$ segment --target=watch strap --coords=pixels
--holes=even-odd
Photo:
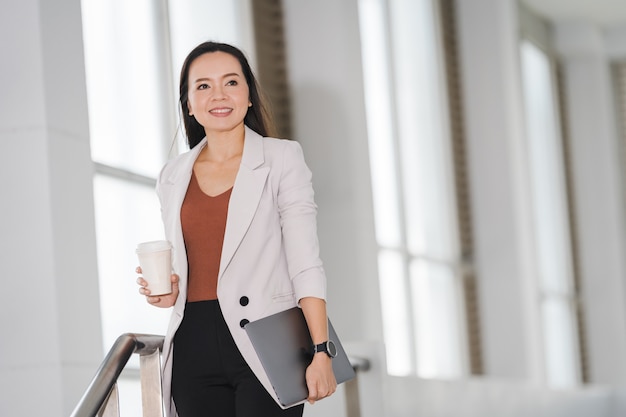
[[[330,358],[331,358],[335,357],[337,353],[335,347],[334,342],[327,340],[327,341],[317,344],[313,346],[313,350],[314,354],[316,354],[322,352],[326,353]],[[328,345],[332,344],[332,347]]]

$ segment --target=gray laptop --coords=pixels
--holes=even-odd
[[[248,323],[245,328],[279,399],[280,403],[284,406],[290,406],[303,401],[309,396],[305,380],[305,370],[312,360],[313,350],[312,342],[304,316],[300,308],[295,307],[285,311]],[[346,381],[355,377],[355,373],[332,325],[329,320],[329,338],[335,343],[337,350],[337,356],[332,359],[333,370],[338,384]]]

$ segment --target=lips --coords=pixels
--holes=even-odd
[[[210,110],[209,113],[216,115],[225,115],[229,114],[234,110],[231,108],[216,108]]]

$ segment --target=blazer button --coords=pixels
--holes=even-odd
[[[249,298],[246,296],[242,296],[239,301],[241,306],[247,306],[249,303]]]
[[[250,321],[246,319],[242,319],[240,322],[240,327],[244,328],[249,322]]]

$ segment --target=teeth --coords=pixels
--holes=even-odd
[[[212,113],[227,113],[231,111],[232,110],[227,108],[224,108],[220,109],[216,109],[209,111]]]

